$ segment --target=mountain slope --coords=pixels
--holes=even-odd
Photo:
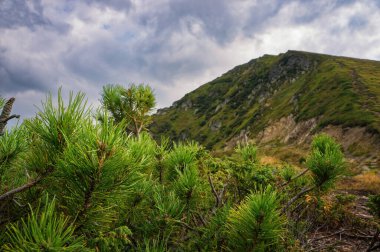
[[[349,58],[295,51],[290,51],[276,56],[267,55],[238,66],[212,81],[187,94],[181,99],[168,108],[159,110],[154,117],[154,122],[151,127],[151,131],[155,134],[164,134],[175,140],[193,139],[212,149],[219,149],[228,147],[245,138],[253,139],[260,144],[279,142],[288,144],[293,143],[301,144],[310,140],[310,136],[319,131],[326,131],[342,139],[345,148],[357,153],[360,148],[368,150],[373,154],[373,148],[378,149],[378,144],[380,128],[380,62],[375,61]],[[346,139],[347,134],[356,139]]]

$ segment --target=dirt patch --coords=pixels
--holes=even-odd
[[[337,190],[329,195],[331,197],[353,195],[355,196],[355,200],[345,209],[345,214],[350,221],[344,222],[333,229],[325,228],[322,226],[307,234],[307,242],[306,251],[367,251],[375,233],[376,229],[374,219],[367,206],[368,200],[367,193],[360,190]]]

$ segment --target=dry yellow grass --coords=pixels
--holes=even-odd
[[[271,156],[261,156],[260,159],[260,163],[262,164],[273,165],[280,164],[281,162],[278,158]]]
[[[370,192],[375,194],[380,193],[380,172],[378,171],[368,171],[353,177],[349,180],[342,181],[342,182],[339,187],[342,189],[347,189],[365,191]]]

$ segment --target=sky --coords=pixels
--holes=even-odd
[[[153,87],[157,101],[157,108],[166,107],[201,85],[216,78],[235,66],[266,54],[277,54],[292,50],[299,50],[369,59],[380,60],[380,0],[210,0],[68,0],[64,1],[50,0],[0,0],[0,95],[5,98],[16,97],[13,113],[19,114],[24,118],[32,117],[50,92],[55,99],[60,86],[66,100],[70,91],[86,93],[89,105],[98,106],[102,87],[106,84],[119,84],[127,86],[132,83],[145,83]]]

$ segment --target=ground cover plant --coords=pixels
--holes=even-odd
[[[341,148],[329,135],[319,135],[314,138],[303,170],[287,165],[270,165],[260,163],[256,146],[247,142],[240,143],[231,155],[216,157],[196,142],[172,142],[165,137],[156,142],[145,129],[150,121],[149,112],[155,103],[149,87],[144,85],[134,85],[129,87],[113,86],[105,87],[102,95],[103,107],[94,112],[87,107],[84,93],[72,94],[66,105],[59,90],[57,106],[49,95],[36,116],[9,130],[5,130],[0,138],[0,248],[5,251],[299,251],[311,247],[304,231],[320,226],[331,214],[326,212],[327,201],[323,198],[330,192],[344,172],[345,164]],[[377,249],[379,231],[368,243],[368,249]],[[373,196],[370,207],[375,212],[379,210],[378,197]],[[0,123],[5,123],[11,116],[9,110]],[[0,104],[4,110],[6,103],[2,99]],[[341,199],[340,203],[351,201]]]

